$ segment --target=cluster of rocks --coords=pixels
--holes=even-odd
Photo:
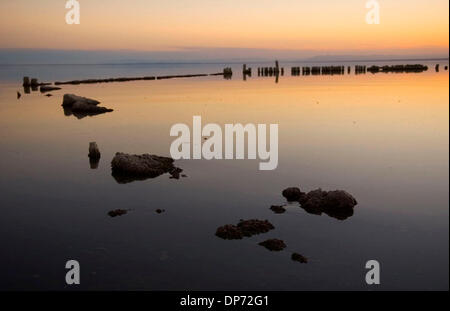
[[[340,220],[344,220],[352,216],[354,212],[354,208],[357,204],[356,200],[352,195],[345,191],[341,190],[325,191],[320,188],[306,193],[302,192],[298,187],[291,187],[283,190],[282,195],[290,202],[299,202],[302,208],[309,213],[319,215],[323,213],[329,216]]]
[[[109,112],[113,112],[113,109],[109,109],[104,107],[98,106],[100,103],[99,101],[79,96],[72,94],[64,94],[63,101],[62,105],[66,116],[74,115],[76,117],[80,119],[88,116],[92,116]]]
[[[127,183],[139,180],[144,180],[150,178],[155,178],[166,173],[170,174],[172,178],[177,179],[181,176],[187,176],[179,174],[184,170],[174,166],[174,160],[171,158],[147,154],[139,155],[134,155],[117,152],[111,163],[112,174],[118,183]]]

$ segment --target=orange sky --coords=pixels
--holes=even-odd
[[[81,25],[69,25],[65,24],[65,0],[1,0],[0,5],[0,28],[1,48],[88,49],[164,50],[191,47],[216,47],[282,49],[343,50],[370,50],[423,48],[436,49],[448,48],[449,26],[449,5],[447,0],[379,0],[381,7],[381,22],[378,26],[365,24],[365,16],[368,11],[365,7],[366,0],[310,0],[238,0],[217,1],[213,0],[130,0],[126,1],[110,0],[79,0],[81,7]]]

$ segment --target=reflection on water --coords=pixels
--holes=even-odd
[[[0,187],[2,191],[2,216],[0,220],[0,240],[3,250],[0,260],[0,289],[62,289],[64,265],[68,259],[78,259],[83,270],[81,289],[244,289],[265,290],[340,289],[367,289],[364,280],[364,267],[367,260],[376,259],[383,265],[381,289],[448,289],[448,154],[448,72],[431,70],[423,73],[395,74],[279,77],[278,84],[271,78],[253,76],[244,82],[239,74],[226,81],[221,76],[91,85],[68,85],[49,99],[36,91],[16,99],[23,75],[38,76],[42,81],[82,78],[83,69],[67,69],[56,72],[20,72],[17,82],[0,83]],[[184,160],[175,162],[189,177],[174,181],[164,176],[120,185],[111,176],[111,161],[116,153],[169,155],[171,126],[176,123],[190,124],[193,115],[200,115],[206,123],[279,124],[279,165],[276,171],[259,172],[257,160]],[[345,189],[359,201],[354,214],[315,217],[298,208],[287,208],[284,214],[275,214],[267,207],[284,204],[279,191],[291,185],[301,185],[306,189]],[[254,218],[267,219],[277,228],[260,237],[256,236],[239,241],[224,241],[211,234],[221,225]],[[115,112],[82,119],[66,118],[60,111],[64,92],[97,99]],[[308,256],[308,265],[300,265],[285,255],[269,252],[257,245],[264,240],[276,238],[287,242],[288,249]],[[102,159],[94,171],[86,164],[86,145],[95,140],[102,149]],[[109,211],[134,210],[123,217],[105,217]],[[137,69],[108,76],[140,76]],[[89,71],[86,78],[98,76]],[[154,213],[158,209],[167,211],[161,214]],[[201,67],[201,72],[215,72]]]

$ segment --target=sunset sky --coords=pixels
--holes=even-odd
[[[366,0],[229,0],[225,1],[213,0],[79,0],[81,7],[81,25],[67,25],[65,21],[65,0],[0,0],[0,28],[1,48],[67,49],[72,50],[122,50],[155,51],[179,50],[197,48],[227,48],[332,51],[372,51],[377,52],[412,49],[416,51],[439,52],[448,51],[449,5],[448,0],[379,0],[381,8],[381,21],[379,25],[367,25],[364,18],[369,10],[365,8]]]

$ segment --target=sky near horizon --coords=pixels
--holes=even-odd
[[[64,18],[68,11],[65,7],[66,0],[0,0],[0,48],[103,50],[165,51],[195,48],[249,48],[256,49],[346,51],[374,51],[414,49],[420,51],[448,50],[449,40],[449,0],[380,0],[380,25],[366,25],[366,0],[229,0],[225,1],[213,0],[79,0],[81,8],[81,25],[67,25]]]

